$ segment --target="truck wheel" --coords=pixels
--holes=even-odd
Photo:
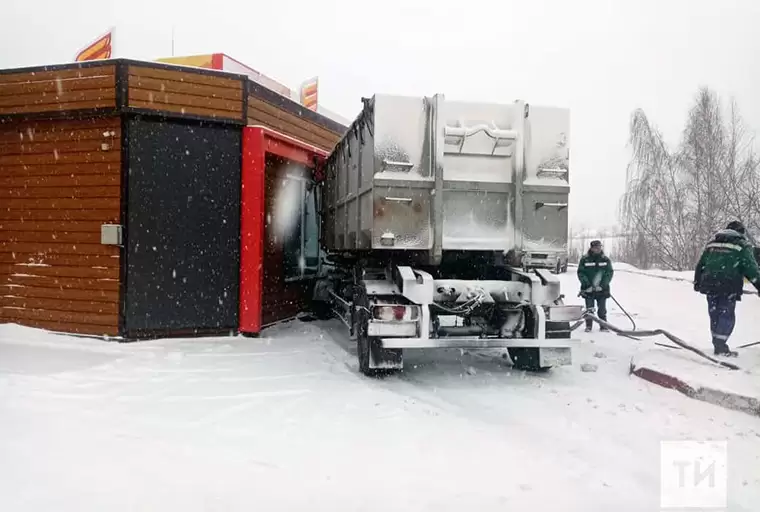
[[[367,376],[374,376],[375,374],[370,366],[371,350],[371,345],[372,341],[367,334],[368,326],[368,320],[367,313],[364,309],[360,309],[356,315],[357,320],[355,328],[357,343],[357,353],[359,365],[359,369],[361,373]]]
[[[333,314],[331,304],[325,301],[317,300],[313,300],[311,303],[311,308],[312,312],[316,318],[322,320],[326,320],[332,318]]]
[[[514,368],[528,371],[539,372],[547,371],[549,367],[540,367],[539,349],[530,347],[513,347],[508,349],[509,356],[513,363]]]
[[[381,375],[381,370],[370,368],[370,360],[373,340],[370,339],[365,336],[357,339],[357,349],[359,365],[359,369],[362,374],[369,377],[376,377]]]
[[[369,303],[365,286],[362,284],[354,288],[354,312],[355,324],[354,329],[357,341],[357,354],[361,373],[367,376],[378,376],[391,374],[403,368],[402,349],[383,349],[379,339],[368,336],[368,327],[370,318]],[[371,368],[372,359],[381,368]]]
[[[401,369],[402,361],[402,350],[398,349],[383,349],[380,344],[380,340],[367,336],[368,317],[368,313],[362,309],[357,314],[358,320],[358,324],[356,328],[357,336],[357,353],[360,372],[366,376],[373,377],[386,376],[394,373]],[[380,364],[386,361],[390,367],[384,368],[371,368],[371,359]]]

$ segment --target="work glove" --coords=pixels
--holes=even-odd
[[[583,290],[582,291],[583,294],[589,294],[593,292],[593,287],[589,287]]]
[[[594,289],[595,291],[600,292],[602,291],[602,287],[600,286],[596,286]]]

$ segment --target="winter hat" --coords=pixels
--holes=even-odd
[[[727,226],[726,230],[727,229],[735,231],[741,234],[745,234],[745,226],[739,221],[731,221]]]
[[[590,243],[590,247],[592,248],[597,247],[601,247],[602,245],[601,241],[599,240],[594,240]]]

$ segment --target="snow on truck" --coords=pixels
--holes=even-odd
[[[558,276],[533,262],[567,251],[569,174],[569,113],[567,109],[531,106],[521,101],[503,105],[446,101],[441,94],[430,97],[376,96],[363,100],[365,106],[326,161],[322,195],[322,241],[326,256],[322,276],[314,290],[315,309],[337,315],[356,340],[360,371],[367,375],[403,368],[403,349],[426,348],[506,349],[516,367],[535,370],[571,363],[570,322],[580,318],[581,307],[564,305]]]

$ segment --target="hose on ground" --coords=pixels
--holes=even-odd
[[[635,322],[631,315],[629,314],[612,294],[609,295],[618,307],[626,316],[630,321],[632,325],[632,330],[634,331],[638,330]]]
[[[593,310],[585,310],[579,320],[569,328],[572,332],[589,319],[610,330],[621,336],[628,337],[646,337],[662,335],[681,348],[688,350],[720,366],[739,371],[740,367],[730,362],[718,360],[699,349],[690,345],[680,338],[669,332],[663,329],[647,330],[623,330],[604,320],[595,315]]]
[[[611,293],[610,297],[615,303],[618,307],[625,315],[628,318],[632,325],[632,330],[636,332],[637,328],[636,323],[632,317],[618,301]],[[583,297],[583,292],[579,292],[577,297]],[[588,311],[593,311],[593,309],[589,309]],[[626,336],[629,337],[631,336]]]

